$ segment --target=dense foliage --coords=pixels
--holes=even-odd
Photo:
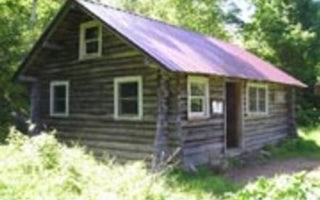
[[[298,120],[303,125],[313,125],[320,122],[320,103],[319,98],[313,94],[315,84],[320,76],[320,28],[319,24],[320,16],[320,2],[312,0],[251,0],[251,3],[255,5],[256,10],[250,22],[240,24],[241,26],[240,33],[243,39],[243,43],[245,47],[301,80],[308,85],[308,88],[298,91]]]
[[[150,174],[142,163],[129,163],[122,165],[114,163],[111,159],[103,161],[97,161],[90,155],[85,153],[83,148],[75,147],[71,148],[61,144],[51,135],[44,134],[33,138],[28,138],[17,133],[12,133],[9,138],[7,146],[0,146],[0,193],[1,199],[17,199],[32,200],[36,199],[59,200],[81,199],[86,200],[90,199],[127,200],[143,200],[188,199],[192,200],[201,199],[211,199],[212,194],[203,193],[200,187],[211,184],[211,190],[218,187],[213,184],[220,184],[220,190],[226,190],[230,187],[224,187],[223,180],[218,177],[203,177],[200,179],[195,178],[194,182],[185,183],[185,187],[180,185],[181,178],[181,174],[173,173],[169,176],[164,175]],[[198,189],[198,192],[188,188]],[[204,181],[205,178],[208,182]]]
[[[280,175],[270,179],[262,178],[242,186],[232,183],[222,176],[215,175],[207,169],[202,169],[198,172],[191,174],[176,169],[160,174],[150,174],[144,164],[137,162],[120,165],[115,163],[110,159],[99,161],[95,160],[92,155],[88,154],[81,147],[68,147],[60,143],[50,134],[44,134],[31,138],[22,135],[13,131],[8,138],[8,144],[0,147],[0,193],[1,199],[17,199],[32,200],[36,199],[59,200],[81,199],[86,200],[104,199],[113,200],[182,200],[237,199],[242,200],[253,199],[320,199],[320,185],[318,179],[320,174],[320,170],[315,170],[310,174],[303,172],[291,175]],[[296,149],[287,145],[286,149]]]
[[[22,60],[42,31],[54,14],[63,0],[42,0],[37,3],[37,9],[32,9],[32,0],[0,0],[0,24],[3,24],[0,28],[0,106],[0,142],[5,136],[8,131],[9,124],[12,124],[12,112],[14,111],[25,115],[28,109],[27,102],[27,96],[26,89],[11,80],[19,64]],[[31,17],[33,12],[37,13],[33,18]]]
[[[214,36],[223,39],[227,39],[229,36],[227,32],[224,27],[224,22],[227,17],[222,9],[223,1],[219,0],[193,0],[189,1],[181,0],[163,0],[159,1],[155,0],[120,0],[120,6],[128,10],[138,13],[173,24],[181,26],[187,29],[202,33],[208,35]]]
[[[150,199],[152,194],[153,199],[161,199],[163,195],[168,195],[168,192],[161,194],[159,188],[163,187],[161,182],[154,182],[152,176],[148,175],[142,164],[138,163],[122,166],[114,164],[111,161],[104,164],[96,161],[92,156],[85,154],[81,148],[69,148],[58,143],[56,139],[51,135],[43,135],[30,139],[16,133],[9,136],[9,145],[1,147],[0,152],[0,195],[2,199],[20,199],[31,200],[35,199],[60,200],[81,199],[85,200],[92,199],[124,199],[134,199]]]
[[[317,178],[313,178],[311,175],[307,176],[305,172],[292,175],[283,175],[276,177],[272,179],[261,178],[257,181],[253,183],[248,184],[245,188],[236,193],[227,195],[229,199],[245,200],[268,199],[291,199],[293,200],[297,199],[301,200],[318,199],[320,196],[320,184]]]

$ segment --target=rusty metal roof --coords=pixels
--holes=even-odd
[[[211,37],[205,36],[195,32],[189,31],[179,27],[171,25],[128,12],[106,6],[102,4],[89,2],[84,0],[73,0],[87,11],[124,37],[136,46],[155,59],[170,71],[213,75],[263,81],[267,81],[303,87],[305,86],[303,83],[282,71],[271,64],[259,58],[253,54],[232,44],[227,43]]]
[[[209,74],[221,76],[274,82],[304,87],[304,84],[271,64],[259,58],[253,54],[235,45],[227,43],[211,37],[206,36],[158,21],[127,12],[116,9],[100,4],[89,2],[82,0],[75,0],[98,18],[110,26],[146,52],[159,62],[172,71],[192,73]]]

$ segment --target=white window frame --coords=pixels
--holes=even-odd
[[[114,118],[117,120],[142,120],[143,116],[143,84],[142,77],[140,76],[128,76],[126,77],[122,77],[114,78]],[[131,82],[137,82],[138,84],[138,111],[137,115],[129,116],[125,115],[121,115],[119,112],[119,84],[125,83],[129,83]]]
[[[50,116],[59,117],[68,117],[69,115],[69,81],[51,81],[50,84]],[[66,92],[65,109],[66,107],[65,112],[61,113],[58,113],[54,111],[54,87],[56,87],[57,86],[65,86],[66,88]]]
[[[247,96],[246,94],[247,99],[246,104],[247,102],[247,113],[251,116],[265,116],[269,114],[269,89],[268,84],[262,83],[251,83],[247,84]],[[251,87],[256,88],[261,88],[265,89],[266,93],[266,97],[265,102],[266,102],[265,111],[260,111],[259,108],[259,98],[260,98],[258,93],[257,91],[257,96],[256,105],[258,110],[256,111],[251,111],[250,108],[250,88],[253,88]]]
[[[102,28],[100,23],[96,21],[91,21],[83,23],[80,26],[79,46],[79,59],[81,60],[94,58],[99,57],[102,55]],[[85,33],[86,29],[91,28],[93,27],[98,27],[98,39],[97,37],[98,43],[98,52],[94,53],[87,54],[86,51],[86,43],[89,42],[85,40]]]
[[[210,111],[209,92],[209,79],[205,77],[195,76],[188,76],[187,85],[187,89],[188,95],[187,93],[188,105],[188,118],[191,119],[202,119],[209,118],[210,116]],[[203,104],[204,108],[203,112],[192,112],[191,109],[191,101],[194,97],[191,94],[191,85],[192,83],[196,83],[205,84],[205,95],[203,98],[204,106]],[[196,97],[199,98],[201,97]]]

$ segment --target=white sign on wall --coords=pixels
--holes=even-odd
[[[214,100],[213,102],[212,100],[212,113],[215,114],[223,114],[223,103],[222,101],[218,101]]]

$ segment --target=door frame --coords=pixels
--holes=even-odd
[[[238,125],[240,130],[239,131],[239,139],[238,143],[239,143],[237,148],[234,148],[238,151],[242,152],[242,151],[244,148],[244,136],[243,138],[244,132],[243,134],[244,127],[243,129],[244,121],[244,102],[245,94],[242,94],[247,91],[244,88],[245,84],[244,81],[238,80],[225,80],[224,85],[224,100],[225,104],[224,109],[224,153],[226,154],[231,149],[227,147],[227,113],[227,84],[230,83],[234,83],[238,85],[240,91],[239,92],[240,96],[239,109],[239,125]]]

